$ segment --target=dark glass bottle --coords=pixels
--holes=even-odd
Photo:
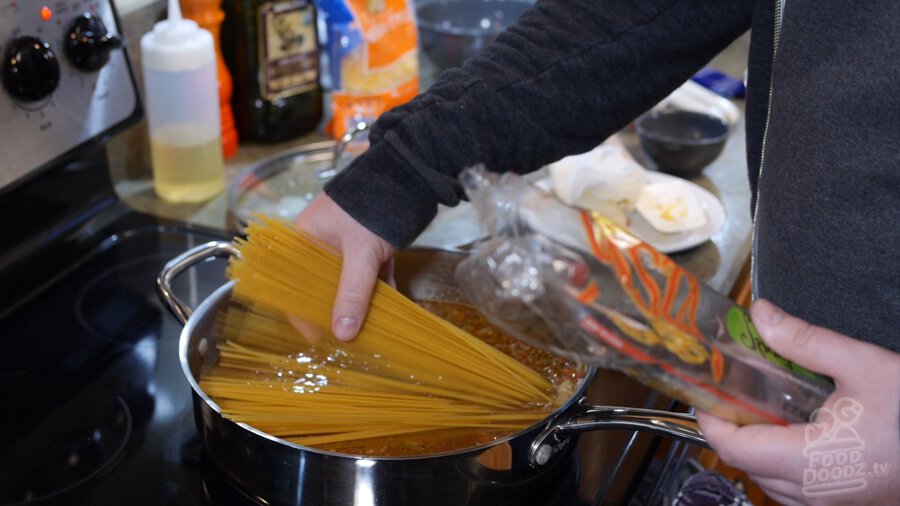
[[[232,101],[236,121],[241,138],[255,141],[274,142],[298,137],[315,129],[323,115],[323,102],[319,64],[319,45],[316,20],[316,8],[312,0],[239,0],[222,4],[226,12],[222,42],[224,57],[233,74],[234,90]]]

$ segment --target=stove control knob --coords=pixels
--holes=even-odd
[[[60,64],[49,44],[37,38],[26,36],[17,39],[12,42],[5,53],[2,72],[2,79],[4,87],[14,98],[24,102],[33,102],[41,100],[53,93],[60,81]]]
[[[89,13],[85,13],[73,21],[67,30],[64,45],[65,52],[68,58],[75,67],[85,72],[96,71],[103,67],[109,60],[110,52],[114,49],[121,47],[122,43],[121,38],[108,32],[102,20],[98,17],[94,16]]]

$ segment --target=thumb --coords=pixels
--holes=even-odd
[[[332,318],[332,326],[334,334],[339,340],[348,341],[356,336],[365,318],[380,266],[377,260],[371,256],[362,257],[362,255],[349,254],[344,256],[338,289],[334,304]]]
[[[332,313],[331,327],[334,334],[338,339],[346,341],[354,338],[361,327],[367,312],[371,296],[379,271],[383,269],[383,275],[390,281],[391,265],[383,266],[393,256],[394,248],[386,241],[370,231],[343,210],[326,193],[320,193],[300,214],[295,221],[296,227],[304,229],[332,247],[342,256],[342,266]]]
[[[335,337],[343,341],[351,340],[357,335],[365,319],[376,282],[380,273],[390,274],[391,269],[389,261],[393,249],[383,240],[375,239],[375,244],[367,243],[345,246],[341,273],[332,314],[332,327]]]
[[[857,341],[849,337],[827,329],[813,325],[801,319],[791,316],[773,304],[765,300],[757,300],[750,308],[751,317],[761,336],[776,353],[787,359],[811,370],[831,377],[839,382],[847,378],[859,375],[860,364],[866,364],[860,358],[860,354],[866,352],[871,345]]]

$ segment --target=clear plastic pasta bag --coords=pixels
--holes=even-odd
[[[619,370],[682,401],[740,424],[765,422],[783,424],[807,421],[834,388],[830,380],[781,358],[765,345],[744,310],[679,267],[674,261],[598,214],[571,206],[513,174],[498,175],[478,168],[464,170],[460,180],[491,237],[457,267],[456,280],[488,319],[517,338],[572,359]]]

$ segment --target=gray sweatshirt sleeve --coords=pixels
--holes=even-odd
[[[566,155],[588,151],[670,93],[750,26],[753,2],[736,0],[538,0],[516,25],[499,36],[494,44],[458,69],[447,70],[429,90],[408,103],[385,113],[373,126],[370,136],[371,147],[326,186],[326,193],[361,224],[399,248],[408,245],[434,217],[438,203],[456,205],[463,196],[456,177],[463,168],[479,163],[494,171],[530,172]]]

